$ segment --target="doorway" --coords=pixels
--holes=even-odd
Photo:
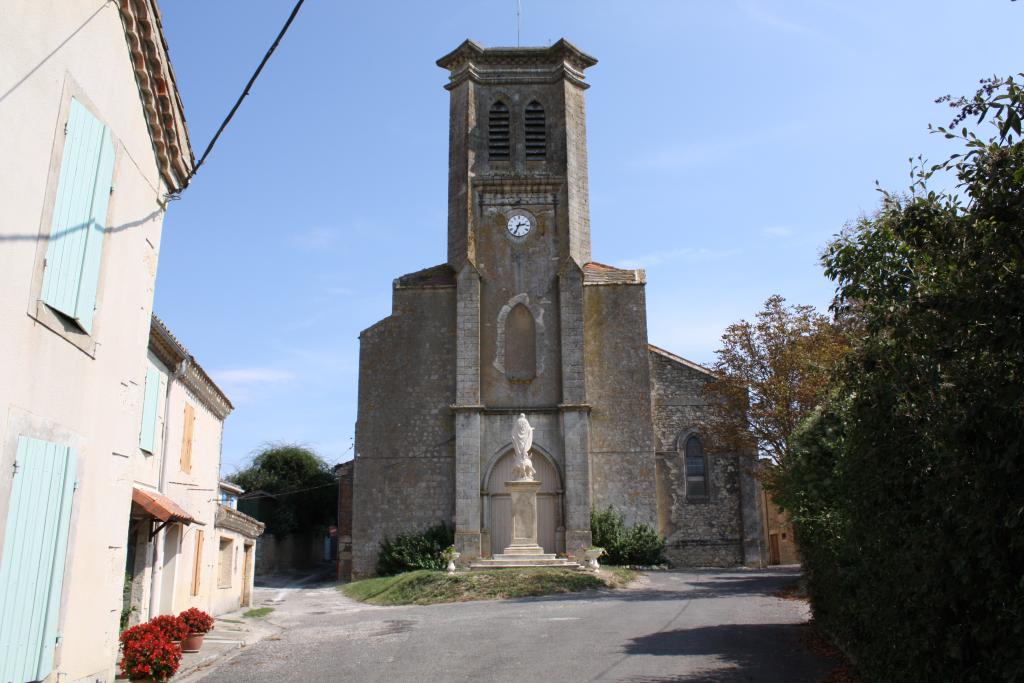
[[[542,483],[537,495],[538,544],[544,548],[545,553],[564,553],[564,527],[562,521],[562,491],[561,480],[555,465],[546,457],[534,451],[532,460],[536,471],[535,478]],[[492,555],[502,553],[511,542],[512,531],[511,498],[505,488],[505,482],[513,479],[512,470],[514,459],[514,451],[509,451],[495,463],[489,475],[486,490],[489,501],[484,507],[483,527],[490,531],[490,550]]]

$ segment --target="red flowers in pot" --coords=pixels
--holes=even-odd
[[[159,615],[147,622],[163,632],[171,642],[180,641],[188,637],[190,630],[189,626],[182,618],[171,615]]]
[[[205,633],[211,630],[214,625],[214,620],[212,616],[205,612],[196,608],[189,608],[181,613],[178,618],[185,624],[189,632],[187,637],[182,640],[182,650],[185,652],[198,652],[201,648]]]
[[[128,629],[121,633],[120,638],[123,650],[123,657],[121,667],[124,674],[134,681],[149,680],[163,683],[172,677],[179,667],[182,654],[178,646],[174,645],[163,629],[152,621]]]

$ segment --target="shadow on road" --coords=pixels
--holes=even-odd
[[[736,682],[741,681],[818,681],[834,666],[828,659],[808,654],[800,641],[808,626],[802,624],[728,624],[659,632],[631,639],[624,647],[624,654],[632,655],[713,657],[721,666],[682,676],[666,678],[644,678],[626,679],[625,683],[644,683],[686,681]]]

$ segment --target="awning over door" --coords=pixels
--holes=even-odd
[[[189,524],[197,522],[189,513],[167,496],[157,492],[134,487],[132,495],[132,502],[152,517],[164,523],[176,523]]]

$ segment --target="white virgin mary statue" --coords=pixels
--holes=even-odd
[[[517,419],[513,429],[512,440],[515,451],[515,458],[512,471],[513,477],[519,481],[533,481],[535,472],[530,456],[530,450],[532,446],[534,428],[531,427],[524,414],[522,412]]]

